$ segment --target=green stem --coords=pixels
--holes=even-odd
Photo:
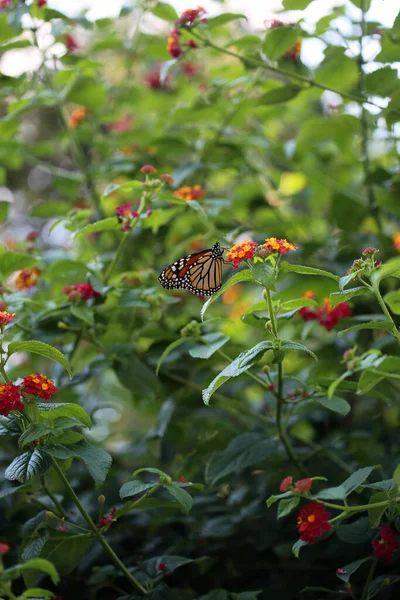
[[[103,283],[107,284],[112,274],[115,267],[119,261],[128,240],[131,230],[127,230],[123,235],[119,245],[111,263],[110,264],[106,272]]]
[[[368,596],[368,590],[375,573],[375,571],[377,564],[377,560],[378,559],[374,558],[370,568],[366,582],[364,587],[363,592],[361,599],[362,600],[367,600]]]
[[[283,407],[284,403],[283,394],[283,364],[281,360],[278,364],[278,384],[276,396],[277,401],[276,422],[279,438],[284,446],[289,459],[297,468],[302,475],[306,477],[308,476],[307,470],[305,469],[303,464],[298,460],[290,443],[283,421]],[[279,339],[277,321],[272,301],[271,292],[268,288],[265,288],[267,302],[273,333],[276,339]]]
[[[91,532],[98,540],[107,554],[114,564],[125,576],[134,588],[138,589],[141,593],[146,594],[146,589],[141,584],[128,570],[108,543],[94,523],[90,516],[84,508],[57,461],[55,457],[51,457],[55,469],[62,482],[74,501],[76,505],[86,522]]]
[[[205,45],[225,54],[241,60],[245,64],[251,64],[255,66],[262,67],[271,71],[308,84],[311,86],[319,88],[323,90],[331,91],[343,97],[361,104],[364,102],[376,106],[382,110],[381,106],[365,98],[360,98],[359,96],[343,92],[324,85],[317,82],[310,77],[305,76],[272,66],[262,60],[251,57],[244,56],[220,46],[201,36],[195,30],[191,30],[191,36],[195,37]]]
[[[372,290],[378,301],[381,307],[381,308],[387,319],[391,322],[393,326],[393,330],[390,332],[395,339],[400,342],[400,333],[397,329],[396,325],[384,301],[382,297],[378,286],[374,286],[373,285]]]
[[[364,505],[350,506],[339,505],[331,503],[321,500],[325,506],[345,512],[359,512],[372,509],[377,508],[388,506],[392,503],[400,503],[400,496],[392,499]]]
[[[50,490],[47,486],[45,480],[45,476],[41,477],[41,484],[44,491],[47,495],[52,501],[61,515],[66,519],[68,519],[68,515],[61,503],[58,501],[56,497]]]
[[[0,372],[3,378],[6,383],[10,383],[11,380],[9,378],[4,368],[4,365],[2,364],[0,364]]]

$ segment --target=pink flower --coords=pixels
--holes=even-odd
[[[100,519],[99,526],[100,528],[104,527],[109,524],[113,521],[113,517],[116,512],[116,507],[115,507],[111,510],[110,515],[103,517]]]
[[[150,165],[145,165],[141,167],[140,171],[143,173],[149,174],[153,174],[157,172],[157,170],[154,166]]]
[[[73,36],[69,34],[65,34],[64,42],[69,52],[73,52],[79,49],[79,44],[78,44]]]
[[[293,477],[291,476],[287,476],[281,481],[280,488],[279,488],[281,492],[285,492],[288,491],[293,482]]]
[[[313,483],[311,478],[306,478],[301,480],[297,481],[296,486],[297,491],[300,492],[306,492],[310,490],[312,486],[312,482]]]

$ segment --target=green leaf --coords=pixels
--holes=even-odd
[[[23,352],[34,353],[57,362],[65,368],[72,380],[72,369],[66,357],[57,349],[43,342],[37,341],[18,341],[16,342],[11,342],[8,346],[8,355],[10,356],[17,352]]]
[[[319,84],[343,91],[350,89],[354,86],[357,81],[358,73],[357,65],[353,59],[344,54],[346,49],[339,47],[329,47],[325,52],[325,58],[315,72],[314,77],[315,81]],[[335,205],[333,207],[335,212]]]
[[[391,276],[400,277],[400,257],[396,257],[387,261],[387,262],[372,273],[371,280],[373,286],[377,287],[381,281]]]
[[[307,298],[298,298],[281,303],[280,308],[286,311],[290,311],[299,309],[303,307],[311,307],[316,308],[319,306],[318,301]]]
[[[360,330],[364,330],[375,329],[382,330],[390,332],[393,331],[393,324],[389,321],[370,321],[366,323],[361,323],[340,331],[337,333],[338,337],[342,337],[351,332]]]
[[[33,207],[30,213],[33,217],[45,218],[48,217],[65,217],[69,212],[71,208],[71,204],[68,202],[63,202],[59,200],[55,202],[46,201]]]
[[[370,528],[368,517],[362,517],[359,519],[351,523],[352,524],[340,525],[336,530],[336,534],[341,541],[351,544],[364,544],[371,543],[375,536],[375,531]]]
[[[103,197],[107,197],[112,193],[116,191],[130,192],[134,190],[141,189],[143,185],[143,182],[136,180],[132,180],[121,184],[111,184],[107,187],[103,193]],[[109,221],[109,219],[113,219],[113,220],[118,222],[116,217],[111,217],[103,221]]]
[[[303,547],[308,545],[308,542],[300,539],[299,540],[295,542],[295,543],[292,547],[292,551],[293,555],[297,558],[299,557],[300,549]]]
[[[17,253],[5,250],[4,248],[0,248],[0,271],[2,276],[5,277],[9,276],[13,272],[37,265],[37,260],[31,255],[21,253]]]
[[[163,488],[164,487],[179,504],[182,508],[186,515],[191,509],[193,504],[193,500],[192,496],[181,487],[175,483],[170,484],[164,484]]]
[[[203,402],[208,405],[211,397],[216,390],[232,377],[236,377],[242,374],[252,367],[254,363],[258,361],[261,357],[268,349],[272,349],[273,345],[270,341],[261,342],[251,349],[243,352],[236,358],[216,376],[206,389],[202,391]]]
[[[23,483],[33,481],[37,476],[45,473],[51,465],[51,461],[42,451],[36,448],[34,450],[30,450],[15,458],[5,471],[5,476],[9,481],[17,480]]]
[[[65,532],[60,532],[54,531],[44,546],[41,552],[41,556],[50,560],[61,575],[66,575],[75,569],[79,564],[85,555],[87,555],[92,544],[92,534],[81,534]]]
[[[396,468],[393,474],[393,478],[395,482],[398,489],[400,489],[400,463]]]
[[[6,220],[7,219],[10,205],[10,203],[5,201],[0,201],[0,222],[2,222]]]
[[[103,82],[98,77],[98,79],[86,77],[84,78],[80,77],[69,91],[67,96],[68,100],[81,106],[85,106],[91,111],[95,111],[102,108],[107,98],[107,91]]]
[[[296,342],[289,341],[287,340],[283,340],[281,344],[281,348],[284,350],[294,350],[302,352],[305,352],[311,356],[315,361],[319,361],[316,355],[310,350],[305,346]]]
[[[79,230],[75,234],[74,239],[79,240],[84,237],[90,234],[106,231],[116,231],[121,229],[121,226],[116,217],[110,217],[105,219],[94,222],[96,223],[89,224]]]
[[[275,287],[276,277],[276,273],[273,267],[269,263],[257,261],[258,262],[251,263],[250,270],[253,280],[260,284],[264,287],[273,290]]]
[[[354,574],[359,568],[364,563],[372,560],[372,557],[365,557],[365,558],[357,560],[344,566],[343,568],[336,570],[336,574],[338,578],[347,583],[349,580],[352,574]]]
[[[400,315],[400,292],[398,289],[397,291],[393,291],[388,293],[384,296],[384,300],[385,302],[389,307],[392,312],[397,315]]]
[[[275,60],[282,56],[296,44],[299,36],[297,28],[287,25],[268,30],[264,47],[264,51],[267,57],[272,60]]]
[[[350,412],[351,408],[350,404],[344,399],[339,397],[334,396],[330,398],[324,397],[317,397],[313,398],[316,402],[329,410],[345,416]]]
[[[94,317],[94,312],[92,308],[88,306],[82,305],[78,305],[72,304],[70,308],[70,313],[80,320],[90,325],[94,325],[95,322]]]
[[[276,502],[282,498],[288,498],[292,496],[293,495],[292,491],[288,491],[275,495],[273,495],[268,498],[266,502],[268,508],[274,504]]]
[[[41,419],[50,419],[54,420],[63,417],[73,419],[82,424],[86,427],[91,428],[92,424],[91,418],[80,405],[72,403],[62,403],[58,404],[54,403],[38,403],[38,407],[41,412]]]
[[[121,487],[119,493],[122,500],[126,498],[135,496],[149,489],[156,487],[158,482],[149,483],[145,483],[139,480],[133,480],[135,481],[130,481],[126,483]]]
[[[203,321],[204,314],[211,304],[219,297],[228,289],[233,285],[245,281],[254,281],[250,270],[246,269],[238,272],[234,275],[221,287],[219,291],[214,294],[205,302],[201,310],[201,320]]]
[[[314,499],[329,500],[344,500],[346,497],[346,490],[343,485],[333,487],[322,490],[313,496]]]
[[[368,508],[368,513],[370,525],[371,527],[376,528],[380,525],[382,518],[388,507],[388,505],[381,507]],[[388,501],[389,497],[386,491],[379,491],[371,496],[369,500],[369,504],[378,503],[384,501]]]
[[[213,333],[204,335],[201,339],[205,343],[196,345],[189,350],[189,354],[194,358],[207,359],[211,357],[217,350],[227,343],[230,339],[229,337],[221,333]]]
[[[360,286],[361,287],[352,288],[339,292],[334,292],[330,295],[330,299],[332,307],[334,307],[338,304],[344,302],[348,302],[351,298],[366,295],[370,295],[371,293],[367,288]]]
[[[338,282],[340,278],[336,275],[327,271],[319,269],[313,267],[298,265],[294,265],[287,262],[283,262],[281,267],[281,271],[285,273],[286,272],[294,272],[299,274],[310,275],[315,275],[328,277]]]
[[[36,558],[30,560],[19,566],[20,570],[22,571],[32,570],[39,571],[42,573],[44,573],[50,577],[54,585],[58,584],[60,580],[57,570],[53,563],[43,558]]]
[[[371,5],[371,0],[350,0],[356,7],[360,9],[364,6],[364,10],[367,11],[368,11]]]
[[[398,76],[397,71],[389,66],[385,66],[365,75],[365,89],[367,93],[377,96],[386,97],[396,90],[398,86]]]
[[[375,465],[371,467],[365,467],[361,468],[356,471],[345,480],[341,485],[345,488],[346,492],[346,497],[367,480],[369,476],[376,467]]]
[[[285,10],[304,10],[310,4],[312,0],[283,0],[283,6]]]
[[[40,598],[40,600],[52,600],[54,597],[54,592],[49,591],[41,588],[29,588],[22,593],[22,595],[18,596],[18,600],[30,600]]]
[[[232,440],[224,451],[217,452],[212,456],[207,465],[205,475],[207,483],[214,485],[232,473],[238,475],[247,468],[260,463],[277,455],[277,445],[275,440],[266,438],[264,433],[246,433],[238,436]]]
[[[277,515],[277,519],[284,518],[282,517],[286,516],[291,513],[292,510],[297,507],[300,501],[300,497],[291,497],[293,498],[283,499],[279,502]]]
[[[156,6],[152,11],[153,15],[159,18],[168,22],[173,22],[178,19],[178,15],[175,9],[170,4],[159,2]]]
[[[23,448],[24,445],[31,443],[36,440],[52,431],[53,427],[48,426],[47,424],[41,423],[32,423],[21,435],[18,442],[20,447]]]
[[[226,24],[235,20],[242,19],[248,20],[244,14],[232,13],[223,13],[215,17],[207,19],[207,27],[209,30]]]
[[[291,85],[287,85],[272,89],[261,96],[258,101],[259,105],[263,105],[278,104],[289,101],[295,98],[302,91],[301,87],[295,85]]]
[[[90,474],[95,482],[96,487],[100,487],[104,482],[106,478],[112,462],[111,456],[104,450],[91,444],[86,441],[82,441],[72,445],[60,444],[49,445],[42,448],[44,452],[56,458],[64,460],[70,458],[77,458],[84,461]]]
[[[167,356],[176,348],[188,341],[188,339],[183,337],[182,337],[175,340],[165,348],[157,364],[156,372],[156,376],[158,376],[161,366]]]

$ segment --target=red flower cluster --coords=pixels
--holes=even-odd
[[[177,481],[177,482],[184,483],[188,483],[190,482],[186,481],[184,476],[181,476]]]
[[[161,76],[160,67],[156,67],[146,73],[144,77],[144,82],[149,88],[154,89],[165,89],[171,86],[171,78],[168,73],[162,82]]]
[[[327,296],[324,300],[323,305],[315,310],[309,307],[304,307],[299,310],[299,316],[305,321],[318,320],[320,324],[328,330],[326,331],[331,331],[337,324],[340,319],[349,317],[352,313],[352,311],[348,303],[344,302],[337,305],[333,308],[329,299]],[[315,299],[316,295],[313,291],[307,291],[301,296],[304,298],[308,298]]]
[[[21,394],[19,388],[10,382],[0,385],[0,415],[6,416],[12,411],[22,411],[24,407],[21,401]]]
[[[296,489],[299,493],[304,492],[308,492],[312,487],[312,483],[313,483],[311,478],[305,478],[296,482]]]
[[[167,568],[166,564],[164,563],[159,563],[158,568],[161,571],[165,571]]]
[[[179,18],[175,22],[175,28],[170,33],[168,38],[167,49],[168,53],[174,58],[179,58],[184,50],[180,43],[180,35],[179,28],[185,28],[189,29],[197,25],[197,22],[201,21],[205,22],[204,15],[206,14],[206,10],[199,6],[198,8],[185,10]],[[189,42],[185,45],[189,48],[196,48],[197,46],[193,40],[189,40]]]
[[[132,210],[134,203],[132,202],[128,202],[116,207],[116,212],[118,220],[122,225],[122,231],[128,231],[132,226],[133,220],[139,218],[139,212]]]
[[[113,517],[116,512],[116,507],[115,507],[111,510],[110,515],[101,518],[99,522],[99,526],[100,528],[104,527],[109,524],[113,521]]]
[[[1,556],[5,554],[10,550],[10,546],[8,544],[4,543],[0,543],[0,556]]]
[[[310,502],[300,509],[297,520],[297,526],[300,537],[301,540],[306,541],[310,544],[314,543],[316,538],[320,537],[323,533],[331,530],[332,526],[329,522],[330,514],[325,509],[322,503],[314,502]]]
[[[175,191],[173,195],[175,197],[186,201],[197,200],[204,198],[204,192],[199,184],[191,187],[189,186],[184,186]]]
[[[69,300],[73,302],[79,301],[83,299],[87,301],[93,298],[93,299],[97,298],[101,296],[97,291],[95,291],[92,285],[88,283],[81,283],[83,284],[68,285],[63,288],[62,293],[66,294]]]
[[[37,0],[37,5],[39,8],[43,7],[47,5],[47,0]]]
[[[227,262],[233,262],[233,267],[237,269],[240,264],[242,260],[251,259],[254,257],[254,251],[257,246],[257,243],[250,240],[245,240],[247,241],[234,245],[227,253]]]
[[[37,395],[38,396],[45,400],[49,400],[59,389],[54,385],[54,382],[42,374],[31,374],[31,375],[24,377],[23,381],[21,385],[21,391],[25,394]]]
[[[157,172],[157,170],[154,166],[150,165],[143,165],[140,170],[142,173],[149,174],[153,174]]]
[[[4,327],[12,321],[13,321],[15,317],[15,313],[11,314],[6,311],[0,311],[0,328],[2,328]]]
[[[291,476],[287,476],[281,481],[280,488],[279,487],[280,492],[284,492],[288,491],[293,482],[293,477]]]
[[[379,559],[389,562],[392,558],[395,551],[400,547],[397,541],[397,536],[391,527],[382,527],[378,527],[381,538],[373,541],[372,545],[374,552],[374,556]]]

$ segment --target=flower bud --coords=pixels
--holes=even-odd
[[[104,495],[100,495],[98,498],[98,503],[102,505],[105,503],[106,499]]]
[[[51,520],[56,519],[57,519],[56,515],[51,511],[46,511],[46,517]]]
[[[265,324],[265,329],[272,331],[273,329],[272,321],[270,320],[268,320]]]

